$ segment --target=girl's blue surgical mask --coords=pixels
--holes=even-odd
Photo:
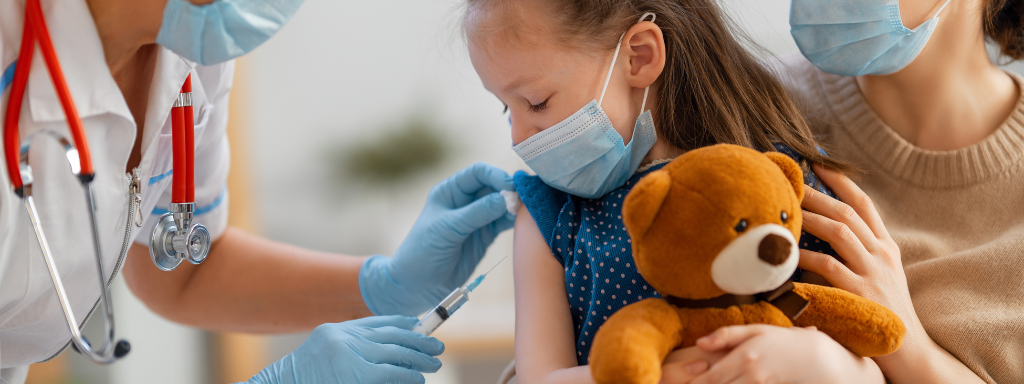
[[[792,0],[790,17],[791,33],[804,56],[814,65],[823,71],[843,76],[884,75],[894,73],[908,66],[922,51],[936,27],[938,16],[951,0],[946,0],[932,18],[913,30],[907,28],[903,25],[898,0]]]
[[[225,62],[248,53],[273,36],[294,14],[304,0],[217,0],[205,5],[196,5],[186,0],[168,0],[164,10],[162,24],[157,36],[156,42],[183,57],[202,65],[210,65]]]
[[[613,127],[611,122],[601,106],[611,78],[622,42],[620,37],[600,98],[589,103],[573,115],[556,125],[540,132],[512,148],[546,184],[562,191],[585,198],[599,198],[623,185],[635,172],[643,159],[656,142],[656,133],[650,111],[645,109],[649,86],[645,91],[640,115],[636,120],[631,141],[625,144],[622,136]],[[650,16],[653,23],[655,15],[648,12],[641,17],[640,22]]]

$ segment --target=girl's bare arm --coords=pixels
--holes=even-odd
[[[577,366],[573,326],[565,288],[564,269],[552,254],[533,218],[525,208],[521,208],[516,219],[513,252],[516,314],[515,349],[517,380],[521,384],[564,383],[593,384],[588,366]]]

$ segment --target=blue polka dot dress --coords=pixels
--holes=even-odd
[[[564,268],[566,292],[575,334],[577,359],[579,365],[587,365],[591,345],[596,331],[615,312],[626,305],[648,298],[661,296],[643,278],[636,269],[632,255],[631,240],[622,221],[622,204],[626,196],[641,178],[665,165],[659,164],[634,175],[621,187],[600,198],[588,199],[572,195],[547,186],[536,176],[531,176],[521,171],[514,175],[515,187],[527,209],[536,222],[554,256]],[[816,241],[805,234],[801,238],[802,246],[806,238],[810,243],[828,245],[823,241]]]

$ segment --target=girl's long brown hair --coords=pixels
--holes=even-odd
[[[750,54],[736,38],[716,0],[528,0],[549,8],[565,42],[585,48],[613,51],[620,35],[636,22],[643,13],[652,12],[657,15],[656,24],[663,30],[667,55],[664,72],[655,84],[658,106],[654,111],[655,126],[669,144],[685,150],[721,143],[737,144],[763,151],[774,150],[773,143],[786,145],[810,161],[832,169],[846,170],[849,166],[821,154],[817,149],[818,144],[797,108],[775,77]],[[521,5],[521,0],[468,0],[470,12],[480,11],[482,7]]]

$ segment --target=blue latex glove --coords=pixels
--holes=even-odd
[[[393,257],[374,256],[365,261],[359,273],[359,284],[364,301],[372,312],[379,315],[416,315],[427,311],[442,300],[457,287],[464,284],[498,234],[512,227],[515,217],[507,211],[505,200],[497,191],[513,189],[512,179],[506,172],[485,163],[476,163],[438,184],[431,190],[424,210]]]
[[[425,379],[421,372],[430,373],[436,372],[441,366],[441,362],[435,357],[443,352],[445,346],[437,339],[409,331],[417,322],[416,318],[397,316],[367,318],[340,323],[325,324],[316,328],[309,337],[295,351],[257,373],[245,384],[306,384],[335,383],[347,384],[364,383],[424,383]]]

